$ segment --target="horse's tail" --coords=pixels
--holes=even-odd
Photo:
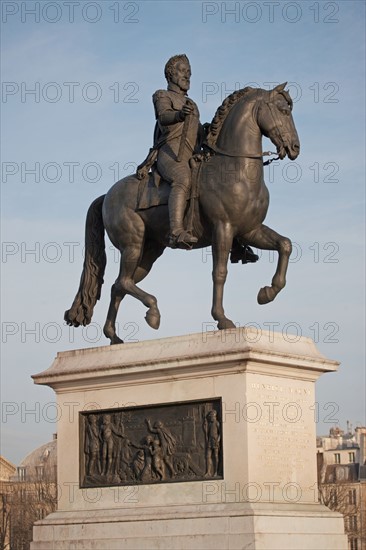
[[[106,264],[106,259],[104,233],[104,226],[102,216],[102,207],[105,196],[104,194],[93,201],[89,208],[86,219],[85,236],[85,258],[78,291],[70,309],[65,312],[64,319],[68,325],[77,327],[81,325],[88,325],[91,321],[95,304],[100,299],[104,273]]]

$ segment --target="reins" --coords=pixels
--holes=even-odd
[[[208,149],[215,154],[219,154],[230,157],[234,157],[254,159],[262,159],[263,156],[277,155],[277,153],[270,151],[266,151],[261,153],[257,155],[241,154],[235,154],[229,153],[221,149],[215,145],[210,145],[204,144],[204,148],[208,148]],[[263,161],[263,166],[269,165],[272,162],[279,159],[281,157],[277,156],[276,158],[270,159],[264,162]]]

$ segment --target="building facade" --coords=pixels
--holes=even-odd
[[[345,525],[345,530],[348,536],[349,550],[366,550],[366,427],[358,427],[354,430],[348,425],[346,432],[337,427],[331,429],[328,436],[321,436],[317,438],[318,485],[321,500],[326,506],[343,514]]]
[[[0,459],[1,470],[0,491],[0,550],[28,550],[32,539],[32,531],[34,522],[43,518],[50,513],[56,510],[57,504],[57,441],[55,436],[52,441],[38,448],[31,453],[16,467],[4,458]]]

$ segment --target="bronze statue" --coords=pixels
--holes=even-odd
[[[171,191],[169,197],[170,245],[174,247],[182,243],[183,247],[197,243],[197,238],[183,228],[184,213],[190,187],[191,171],[189,162],[193,155],[200,152],[203,135],[203,129],[199,120],[199,112],[197,106],[192,100],[187,98],[187,93],[190,87],[191,69],[188,58],[183,54],[170,58],[165,67],[165,74],[168,84],[168,90],[159,90],[153,95],[153,99],[157,123],[155,132],[154,147],[158,151],[157,160],[157,170],[164,180],[171,182]]]
[[[286,157],[296,160],[300,150],[299,140],[292,116],[292,100],[283,83],[269,91],[249,87],[236,91],[226,98],[217,111],[206,133],[201,154],[194,155],[200,132],[198,109],[191,105],[185,105],[185,94],[176,92],[180,102],[174,115],[177,120],[177,138],[168,142],[161,141],[141,167],[137,175],[128,176],[119,181],[104,195],[98,198],[91,204],[86,218],[85,257],[79,289],[71,308],[65,312],[65,321],[72,326],[86,325],[91,322],[94,307],[100,296],[106,261],[104,237],[105,229],[114,246],[121,251],[120,272],[111,290],[111,299],[103,334],[114,344],[122,343],[115,330],[116,317],[121,300],[128,294],[140,300],[148,309],[145,319],[152,328],[159,329],[160,316],[156,298],[136,285],[147,276],[155,262],[167,246],[212,247],[213,261],[213,295],[212,316],[218,323],[218,329],[236,328],[233,322],[225,316],[223,305],[223,292],[227,274],[227,264],[230,252],[235,252],[233,261],[254,261],[238,254],[238,247],[247,252],[249,246],[267,250],[276,250],[279,254],[277,266],[271,285],[260,289],[257,300],[260,305],[271,302],[285,285],[285,278],[291,251],[291,241],[263,224],[269,206],[269,192],[264,182],[262,136],[269,137],[276,147],[279,159]],[[184,85],[188,90],[190,71],[188,61],[181,60],[174,77],[181,92],[185,92]],[[161,104],[171,101],[157,92],[154,97],[158,121],[162,130],[165,112]],[[182,204],[193,232],[184,230],[181,215]],[[188,180],[187,165],[192,167],[192,188]],[[186,119],[190,120],[188,130],[184,126]],[[169,192],[173,192],[173,200],[169,199]],[[183,136],[182,153],[180,145]]]

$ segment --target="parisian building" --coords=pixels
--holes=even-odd
[[[366,427],[357,427],[353,430],[349,422],[345,432],[338,427],[331,428],[328,436],[318,436],[317,441],[317,451],[318,483],[320,499],[323,503],[333,510],[338,511],[344,516],[345,530],[348,536],[349,550],[366,550]]]

